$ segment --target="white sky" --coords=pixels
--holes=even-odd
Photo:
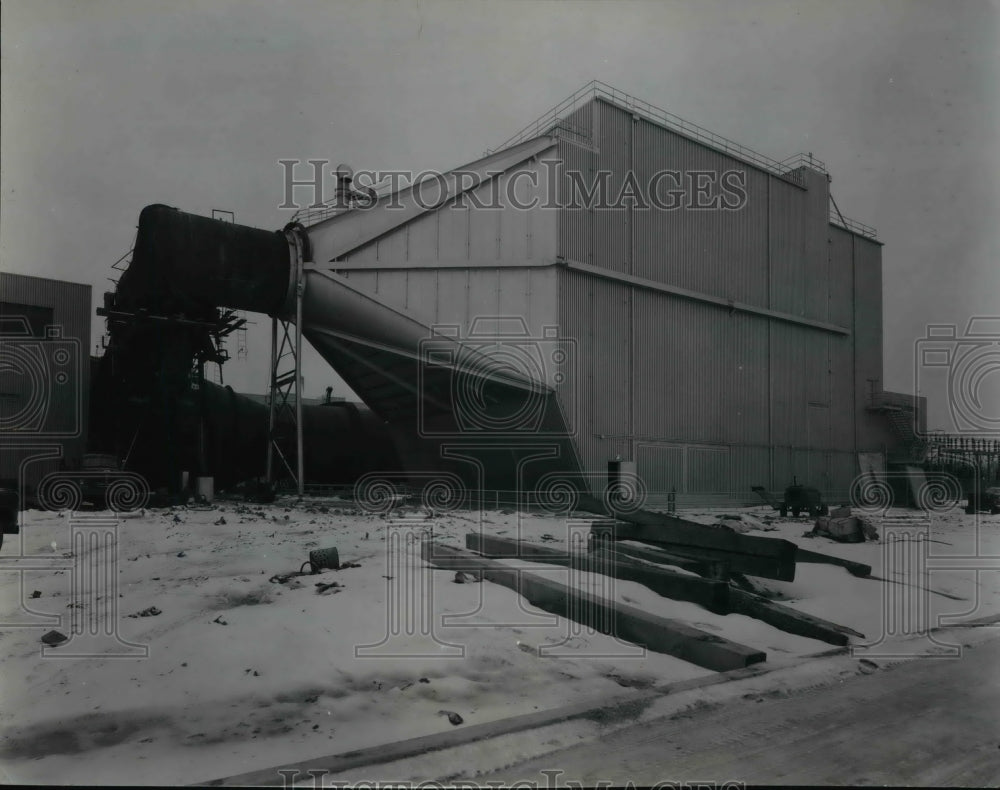
[[[282,199],[281,158],[320,158],[364,168],[450,168],[476,158],[590,80],[599,79],[778,160],[808,150],[829,166],[834,196],[845,215],[877,227],[884,247],[886,389],[913,391],[913,344],[928,323],[965,323],[969,316],[1000,313],[1000,6],[971,0],[652,2],[324,2],[228,0],[153,2],[146,0],[4,0],[2,7],[2,214],[0,218],[0,265],[5,270],[91,283],[98,303],[115,260],[129,248],[140,208],[155,201],[207,216],[213,208],[233,210],[240,223],[278,229],[292,213],[276,209]],[[226,382],[243,391],[264,391],[269,341],[263,316],[249,336],[251,361],[226,365]],[[317,396],[337,377],[313,355],[306,369],[306,395]],[[931,423],[945,406],[931,404]]]

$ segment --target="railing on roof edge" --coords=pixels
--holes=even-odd
[[[829,214],[829,219],[830,223],[849,231],[868,238],[877,239],[877,229],[859,221],[848,218],[843,216],[831,206]]]
[[[706,143],[717,149],[738,157],[767,171],[779,176],[799,181],[794,172],[800,167],[806,166],[824,173],[828,173],[825,163],[809,154],[800,153],[781,161],[766,156],[611,86],[596,80],[589,83],[539,117],[496,148],[487,150],[487,155],[503,150],[533,137],[539,136],[559,122],[562,116],[568,115],[593,98],[604,98],[615,104],[692,138]]]
[[[594,80],[578,90],[522,129],[496,148],[486,150],[483,155],[488,156],[543,134],[554,132],[559,136],[567,136],[578,141],[589,140],[590,131],[567,121],[563,116],[567,116],[591,99],[601,97],[647,118],[744,160],[778,176],[801,184],[803,180],[796,171],[804,167],[828,174],[826,164],[809,153],[800,152],[779,161],[766,156],[604,83]],[[320,207],[301,209],[293,215],[292,220],[305,225],[322,221],[337,213],[340,207],[328,204]],[[877,229],[858,221],[843,217],[831,209],[830,222],[867,238],[877,239]]]

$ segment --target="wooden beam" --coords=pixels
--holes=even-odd
[[[671,553],[669,551],[648,545],[640,546],[629,545],[623,542],[614,542],[608,549],[616,554],[661,565],[672,565],[694,573],[712,578],[722,578],[725,562],[700,560]],[[596,541],[592,545],[597,546]]]
[[[657,652],[668,654],[711,670],[722,671],[744,667],[766,660],[764,652],[700,630],[680,621],[663,618],[625,604],[608,600],[525,571],[508,567],[496,560],[484,558],[464,549],[450,547],[426,541],[421,548],[423,559],[431,565],[454,570],[480,570],[485,579],[513,590],[540,609],[564,617],[572,615],[579,622],[603,633],[607,633]]]
[[[594,552],[596,562],[586,562],[586,556],[568,554],[562,549],[472,532],[466,535],[467,547],[489,557],[519,559],[580,568],[590,572],[612,574],[616,577],[638,582],[665,597],[695,602],[718,614],[737,613],[752,617],[787,632],[841,646],[848,644],[851,636],[863,638],[862,634],[851,629],[781,604],[747,591],[735,588],[724,582],[677,573],[666,568],[649,565],[645,567],[626,556],[616,556],[623,545],[613,543],[613,548],[599,547]],[[655,549],[638,549],[643,555],[661,558],[670,555]]]
[[[602,502],[588,495],[580,495],[580,508],[610,516],[618,522],[624,522],[635,528],[636,533],[645,535],[644,541],[651,540],[658,543],[689,546],[697,548],[714,549],[765,557],[794,560],[796,545],[786,540],[745,535],[722,528],[703,525],[670,515],[641,510],[627,513],[609,512]]]
[[[731,611],[758,619],[786,632],[823,641],[838,646],[847,645],[851,636],[865,638],[863,634],[841,625],[825,620],[742,590],[733,588],[730,592]]]
[[[796,545],[789,541],[765,538],[752,538],[756,540],[769,542],[760,546],[752,546],[754,553],[740,551],[749,544],[733,542],[732,538],[748,538],[719,528],[707,527],[686,527],[676,529],[669,525],[653,526],[630,523],[618,523],[612,528],[603,523],[591,527],[595,540],[629,540],[652,544],[668,553],[707,563],[724,563],[729,570],[763,578],[791,581],[795,578]],[[735,546],[740,548],[723,548],[727,546]],[[718,546],[706,545],[715,542]],[[765,551],[773,552],[770,557]],[[707,532],[707,536],[698,532]]]
[[[542,562],[637,582],[665,597],[696,603],[713,612],[724,613],[729,611],[729,584],[725,581],[694,576],[637,562],[613,552],[597,551],[591,554],[569,554],[563,550],[516,540],[484,535],[478,532],[471,532],[466,535],[466,547],[487,557],[519,559],[535,562]]]
[[[817,552],[810,551],[799,547],[797,553],[797,561],[807,563],[820,563],[833,565],[843,567],[849,571],[852,575],[860,577],[867,577],[871,575],[872,571],[872,567],[868,565]]]

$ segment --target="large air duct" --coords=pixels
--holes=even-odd
[[[155,204],[142,210],[133,261],[119,284],[114,306],[197,318],[211,315],[220,306],[264,313],[290,322],[296,319],[296,277],[302,263],[302,334],[392,431],[407,468],[430,470],[464,463],[444,460],[447,452],[477,459],[466,463],[470,481],[492,488],[514,488],[523,482],[517,478],[518,458],[532,454],[550,459],[535,469],[576,467],[571,444],[560,429],[564,422],[550,383],[529,364],[520,364],[490,352],[489,343],[469,343],[436,334],[427,326],[338,275],[330,263],[313,264],[310,231],[293,225],[280,232],[269,232],[193,215]],[[306,456],[314,455],[307,446],[312,438],[305,432]]]

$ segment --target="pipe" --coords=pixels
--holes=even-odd
[[[270,314],[279,309],[290,277],[290,261],[285,233],[267,231],[189,214],[167,206],[155,204],[142,209],[140,216],[132,262],[119,281],[116,296],[116,307],[127,309],[145,308],[160,314],[197,314],[207,308],[226,307]]]
[[[532,453],[532,445],[560,445],[553,464],[563,468],[576,467],[574,450],[554,392],[554,368],[541,359],[532,360],[530,351],[535,345],[524,329],[528,352],[520,364],[492,353],[498,345],[494,334],[465,338],[441,334],[335,273],[331,264],[312,264],[313,232],[293,223],[277,233],[191,215],[163,205],[150,205],[141,212],[133,261],[119,282],[114,308],[208,322],[216,320],[219,306],[263,313],[296,324],[296,352],[304,336],[392,431],[398,447],[405,448],[408,469],[442,465],[441,445],[451,439],[473,436],[484,454],[501,460],[487,462],[489,468],[505,469],[503,483],[483,483],[490,487],[514,487],[522,484],[514,475],[519,454]],[[306,449],[298,441],[298,468],[304,468]],[[302,432],[304,421],[297,403],[297,431]],[[261,463],[265,462],[268,450],[261,448]],[[295,390],[301,394],[301,372]],[[531,465],[542,474],[542,464]]]

